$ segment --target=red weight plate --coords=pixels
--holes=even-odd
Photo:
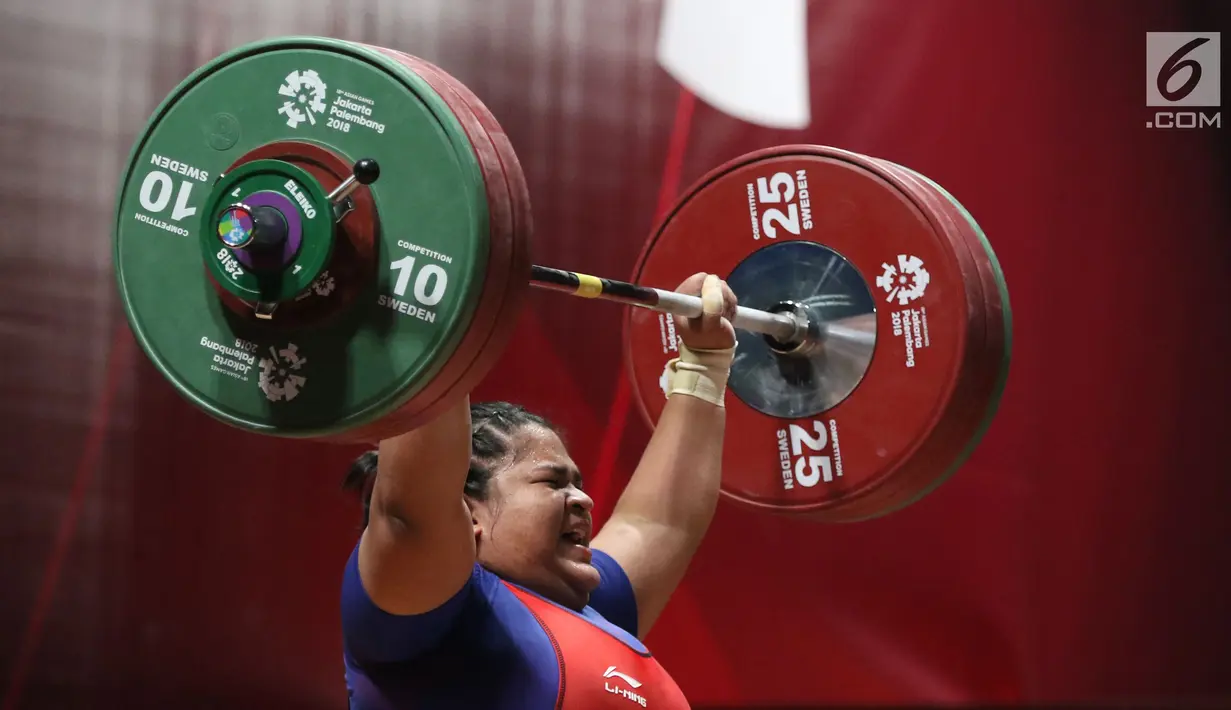
[[[531,262],[530,243],[533,231],[532,208],[528,186],[518,158],[506,133],[495,117],[482,101],[463,83],[440,68],[421,60],[412,57],[425,72],[433,72],[441,79],[467,104],[486,131],[497,152],[507,181],[513,208],[513,255],[510,274],[501,310],[489,341],[480,351],[466,379],[467,389],[472,388],[489,372],[503,352],[516,327],[519,315],[528,293]]]
[[[957,452],[950,461],[920,455],[912,457],[882,485],[867,495],[847,502],[828,516],[828,520],[853,521],[880,516],[912,504],[937,487],[952,474],[964,459],[977,430],[977,423],[985,410],[974,403],[989,401],[986,384],[998,361],[988,355],[986,346],[988,326],[987,297],[980,263],[972,252],[967,236],[974,233],[951,203],[914,174],[886,161],[875,161],[884,178],[907,195],[929,219],[938,236],[948,239],[957,258],[963,263],[968,274],[977,274],[978,278],[968,282],[971,308],[970,315],[971,329],[962,370],[965,376],[956,394],[971,405],[947,408],[941,425],[936,428],[932,444],[936,450]],[[913,314],[914,308],[898,309],[904,316]]]
[[[844,502],[838,509],[824,512],[827,521],[857,521],[884,515],[912,504],[937,487],[953,473],[963,460],[977,434],[977,423],[985,410],[973,403],[990,400],[985,384],[998,361],[987,354],[987,299],[982,271],[966,237],[974,233],[952,204],[914,173],[886,161],[874,160],[882,177],[906,194],[929,219],[938,236],[948,239],[957,258],[963,263],[968,274],[978,274],[978,278],[969,282],[971,330],[962,371],[965,376],[957,393],[972,405],[947,408],[941,425],[936,428],[933,445],[937,451],[958,451],[945,467],[942,460],[921,455],[912,457],[882,485],[864,496]],[[904,315],[911,314],[914,308],[898,309]],[[856,159],[869,160],[863,156],[847,153]]]
[[[422,59],[398,52],[403,62],[410,62],[421,76],[432,78],[434,88],[453,104],[454,100],[461,101],[483,128],[495,149],[512,201],[513,226],[510,268],[498,314],[488,342],[477,350],[475,359],[459,384],[459,389],[469,391],[482,380],[502,354],[517,324],[517,318],[529,288],[530,253],[529,244],[532,231],[531,208],[528,187],[519,163],[505,132],[485,105],[461,82],[440,68]]]
[[[530,262],[529,247],[532,225],[529,191],[519,163],[505,132],[487,108],[466,86],[443,70],[421,59],[393,50],[381,50],[415,70],[441,95],[455,112],[464,113],[477,120],[495,150],[512,205],[512,228],[508,235],[509,251],[507,279],[494,278],[488,283],[495,293],[503,283],[503,293],[488,340],[474,350],[474,358],[452,389],[431,405],[419,420],[432,416],[450,401],[454,393],[471,390],[487,374],[503,352],[514,329],[528,289]],[[485,167],[490,168],[491,153],[485,153],[484,158]]]
[[[972,402],[984,402],[984,407],[972,406],[961,411],[960,437],[967,444],[947,471],[923,468],[920,478],[884,504],[884,513],[910,505],[943,483],[973,452],[994,417],[1007,380],[1010,359],[1011,321],[1006,287],[995,255],[974,220],[960,203],[936,183],[912,170],[881,160],[883,167],[928,195],[929,208],[939,215],[945,215],[951,225],[945,230],[954,240],[955,245],[967,251],[979,274],[983,307],[984,337],[974,361],[980,372]]]
[[[982,351],[984,302],[978,271],[969,254],[955,247],[944,216],[922,207],[923,198],[870,158],[818,146],[786,146],[747,155],[709,173],[687,191],[644,249],[634,277],[638,283],[669,289],[697,270],[726,277],[745,306],[773,308],[766,298],[797,301],[826,316],[833,330],[818,360],[768,356],[761,336],[743,332],[727,395],[729,437],[724,452],[723,495],[744,505],[835,521],[870,516],[948,468],[964,447],[960,411],[978,403],[979,367],[972,360]],[[666,402],[658,380],[670,357],[671,320],[645,309],[630,309],[626,326],[629,370],[641,411],[653,425]]]
[[[398,52],[379,47],[369,47],[399,62],[418,75],[443,99],[463,127],[483,171],[489,206],[490,224],[490,245],[484,286],[467,331],[450,358],[425,387],[411,400],[387,417],[335,439],[349,441],[374,441],[413,429],[436,416],[448,405],[467,392],[481,375],[474,367],[477,358],[490,346],[493,334],[504,329],[500,318],[508,296],[507,288],[516,258],[516,237],[512,200],[499,156],[485,129],[471,110],[434,71],[430,71],[421,61]]]

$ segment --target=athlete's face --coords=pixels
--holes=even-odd
[[[590,592],[599,585],[598,571],[590,565],[591,513],[593,502],[582,489],[581,475],[561,440],[554,432],[539,426],[524,426],[513,436],[509,456],[495,468],[485,501],[472,502],[479,563],[509,581],[521,585],[565,606],[579,609],[587,603]]]

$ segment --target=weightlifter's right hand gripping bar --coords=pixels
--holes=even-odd
[[[697,317],[703,314],[702,300],[698,297],[570,271],[535,265],[531,269],[531,284],[539,288],[567,293],[577,296],[630,304],[684,317]],[[736,328],[768,335],[781,343],[794,345],[803,342],[809,333],[809,321],[803,312],[789,311],[777,313],[739,306],[731,324]]]

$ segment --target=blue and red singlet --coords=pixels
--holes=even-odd
[[[575,612],[501,579],[476,564],[467,584],[441,607],[417,616],[393,616],[374,606],[359,578],[357,545],[345,568],[342,590],[342,614],[346,676],[351,710],[469,710],[689,710],[681,690],[636,637],[637,611],[631,583],[615,559],[595,549],[592,561],[602,580],[582,612]]]

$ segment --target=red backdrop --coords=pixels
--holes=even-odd
[[[652,62],[658,3],[508,0],[494,3],[316,3],[294,30],[281,29],[273,11],[256,11],[252,33],[313,32],[392,46],[434,61],[470,85],[502,121],[523,159],[535,205],[535,254],[540,263],[618,276],[627,275],[663,200],[718,163],[750,150],[785,142],[818,142],[890,159],[932,176],[969,206],[997,249],[1010,289],[1015,318],[1014,362],[1000,414],[977,453],[950,483],[916,506],[880,521],[829,527],[744,512],[725,503],[686,581],[648,642],[697,706],[779,703],[1003,701],[1231,697],[1221,654],[1231,630],[1221,565],[1227,554],[1227,371],[1228,163],[1224,130],[1147,131],[1142,82],[1146,30],[1217,30],[1226,6],[1106,0],[813,2],[808,6],[814,122],[804,131],[773,131],[744,124],[693,100]],[[48,11],[21,2],[0,12],[0,56],[45,78],[23,84],[40,116],[12,103],[3,117],[5,256],[0,265],[4,476],[0,484],[0,549],[7,563],[0,613],[0,673],[10,680],[2,708],[95,707],[122,698],[130,707],[335,708],[345,706],[337,606],[340,569],[357,535],[358,503],[336,489],[354,450],[260,438],[218,425],[183,402],[139,353],[122,318],[106,258],[113,170],[157,100],[198,63],[242,40],[226,26],[248,10],[193,4],[159,11],[154,19],[196,39],[167,49],[152,39],[147,72],[131,76],[121,109],[78,132],[54,109],[92,77],[113,82],[134,63],[119,18],[132,2],[97,2],[54,27],[48,13],[71,0],[47,0]],[[620,378],[619,308],[535,293],[511,347],[475,397],[514,399],[561,421],[606,514],[649,437]],[[86,194],[56,192],[56,178],[70,172],[106,183]],[[87,166],[66,156],[103,140],[116,146],[106,159]]]

